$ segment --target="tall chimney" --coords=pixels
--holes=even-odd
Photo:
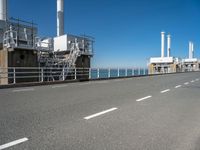
[[[193,57],[193,44],[190,40],[189,45],[189,59],[192,59]]]
[[[61,36],[64,35],[64,0],[57,0],[57,36]]]
[[[167,57],[170,57],[171,49],[171,38],[170,33],[167,37]]]
[[[7,19],[7,0],[0,0],[0,20],[2,20],[6,21]]]
[[[192,41],[191,50],[191,55],[193,59],[194,57],[194,43]]]
[[[164,57],[165,43],[165,32],[161,32],[161,57],[163,58]]]

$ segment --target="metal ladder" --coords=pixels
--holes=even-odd
[[[63,79],[61,80],[65,80],[68,74],[72,72],[73,70],[74,68],[75,70],[75,64],[77,60],[78,56],[79,57],[81,53],[79,46],[79,42],[78,44],[77,39],[75,39],[75,43],[72,43],[70,50],[69,56],[68,57],[64,63],[62,74],[60,76],[60,80]]]

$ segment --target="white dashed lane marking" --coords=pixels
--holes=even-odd
[[[145,97],[144,97],[135,101],[139,102],[150,98],[153,96],[147,96]]]
[[[28,141],[28,138],[23,138],[18,140],[5,144],[0,146],[0,150],[7,149],[5,148],[10,148],[11,147],[22,143]]]
[[[92,115],[91,115],[84,118],[86,120],[87,120],[100,116],[113,111],[117,110],[119,108],[113,108],[106,110]]]
[[[175,86],[175,88],[179,88],[183,86],[182,85],[179,85]]]
[[[161,93],[165,93],[170,91],[170,89],[167,89],[160,92]]]

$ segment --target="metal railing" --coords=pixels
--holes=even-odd
[[[78,80],[99,79],[103,79],[118,78],[129,77],[140,76],[144,76],[149,75],[149,72],[147,68],[58,68],[60,67],[54,68],[49,68],[43,67],[45,68],[39,67],[10,67],[8,68],[0,68],[0,85],[11,84],[23,83],[32,82],[52,82],[70,80]],[[184,71],[184,70],[180,71],[177,72],[190,72],[189,70]],[[154,73],[157,74],[167,74],[165,73]]]
[[[57,81],[74,80],[81,79],[79,80],[90,79],[96,79],[117,78],[124,77],[139,76],[148,75],[148,69],[146,68],[72,68],[55,68],[27,67],[10,67],[8,68],[0,68],[0,85],[5,84],[15,84],[19,83],[36,82],[52,82]]]

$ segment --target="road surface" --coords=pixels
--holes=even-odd
[[[0,90],[0,149],[12,150],[200,150],[200,72],[191,73],[173,74],[161,76],[140,77],[136,78],[85,82],[55,85],[22,88],[4,89]]]

